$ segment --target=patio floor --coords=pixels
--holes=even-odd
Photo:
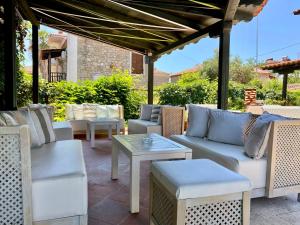
[[[141,166],[141,187],[140,214],[129,214],[129,162],[125,155],[121,155],[119,162],[119,180],[113,182],[110,178],[111,164],[111,140],[104,138],[96,139],[96,149],[90,149],[90,143],[86,141],[83,142],[88,178],[88,189],[89,193],[88,202],[89,208],[88,212],[89,216],[89,225],[145,225],[149,224],[148,220],[149,188],[149,162],[143,162]],[[296,200],[296,194],[291,196],[272,199],[261,198],[252,200],[251,205],[251,225],[300,225],[300,204]]]

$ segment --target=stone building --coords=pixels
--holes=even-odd
[[[106,76],[111,74],[116,69],[129,70],[133,74],[137,74],[144,75],[144,57],[141,55],[133,52],[96,41],[89,39],[69,34],[67,36],[67,80],[73,81],[82,80],[93,80],[100,76]]]

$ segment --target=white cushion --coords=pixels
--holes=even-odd
[[[113,118],[117,119],[120,118],[119,107],[118,105],[107,105],[108,118]]]
[[[32,165],[32,188],[33,220],[36,221],[46,220],[87,214],[87,179],[82,150],[82,143],[78,140],[70,140],[66,141],[59,141],[43,145],[41,148],[32,149],[31,157]]]
[[[83,105],[73,105],[72,108],[74,115],[74,119],[79,120],[85,119],[84,118],[84,116]]]
[[[73,138],[73,131],[72,126],[70,122],[71,121],[64,121],[60,122],[54,122],[52,123],[56,138],[57,141],[64,140],[72,140]]]
[[[84,118],[87,119],[95,119],[96,117],[96,107],[98,106],[97,104],[85,103],[83,104],[83,108]]]
[[[65,106],[65,110],[66,118],[67,120],[71,120],[75,119],[73,110],[73,106],[76,104],[66,104]]]
[[[233,145],[210,141],[201,138],[191,137],[184,135],[175,135],[170,138],[175,141],[192,149],[193,151],[193,158],[198,159],[203,159],[203,158],[212,160],[238,173],[247,177],[251,181],[253,188],[264,188],[266,184],[267,164],[267,159],[264,157],[258,160],[255,160],[247,156],[244,152],[244,147],[242,146]]]
[[[208,133],[207,138],[210,140],[225,143],[243,146],[244,144],[243,142],[244,138],[244,131],[251,119],[251,113],[236,113],[223,110],[210,110],[210,119]]]
[[[223,195],[248,191],[251,189],[251,185],[248,179],[210,160],[201,159],[199,160],[185,160],[171,161],[153,162],[151,171],[156,178],[178,199],[186,199]]]
[[[109,117],[108,116],[108,110],[106,105],[98,105],[96,108],[96,115],[98,119],[105,118]]]
[[[206,136],[207,134],[208,127],[209,115],[210,109],[208,108],[201,107],[197,105],[191,104],[189,104],[188,107],[188,122],[187,135],[190,136],[201,137],[201,138]]]
[[[154,133],[161,134],[161,128],[163,127],[156,122],[138,119],[131,119],[129,120],[128,121],[128,134],[139,134]]]

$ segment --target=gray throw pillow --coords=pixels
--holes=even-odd
[[[153,105],[145,104],[141,106],[141,110],[140,117],[141,120],[145,120],[150,121],[151,119],[152,109]]]
[[[151,118],[150,120],[153,122],[159,123],[161,119],[160,120],[161,110],[161,106],[157,105],[153,105],[152,109]]]
[[[191,136],[198,137],[202,138],[206,136],[208,128],[208,124],[209,118],[210,109],[208,108],[201,107],[197,105],[189,104],[188,107],[188,127],[186,133],[187,136]]]
[[[244,145],[244,131],[251,119],[251,113],[239,113],[231,112],[223,110],[210,110],[210,118],[208,134],[208,139],[213,141],[242,146]]]
[[[258,117],[245,142],[245,151],[248,156],[255,159],[259,159],[263,157],[265,154],[267,150],[268,146],[269,137],[271,126],[270,126],[272,121],[281,120],[286,120],[291,118],[284,117],[279,115],[271,114],[265,112],[265,113]]]

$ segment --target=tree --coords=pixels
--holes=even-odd
[[[206,78],[212,81],[212,80],[216,80],[218,76],[218,64],[219,60],[218,49],[214,50],[214,56],[212,58],[208,59],[207,60],[203,62],[203,67],[201,71],[201,73],[202,77]]]

